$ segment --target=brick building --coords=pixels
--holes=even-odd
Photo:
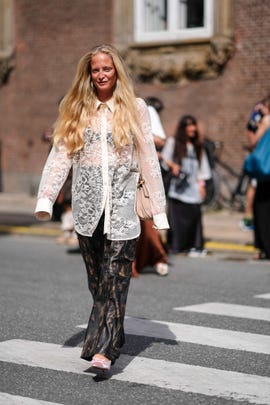
[[[224,143],[222,159],[239,172],[245,153],[242,145],[246,144],[245,126],[250,110],[257,100],[269,93],[270,39],[269,34],[270,9],[268,0],[191,0],[187,2],[152,0],[152,5],[158,6],[161,14],[156,13],[157,8],[146,9],[146,3],[141,0],[34,0],[0,0],[0,175],[0,191],[35,193],[49,147],[41,141],[41,135],[56,119],[58,102],[70,86],[79,58],[97,43],[108,42],[115,44],[123,53],[135,82],[136,91],[139,96],[157,95],[166,105],[161,117],[168,135],[172,134],[181,115],[185,113],[191,113],[204,122],[208,136]],[[182,8],[175,13],[173,9],[180,3]],[[179,25],[175,16],[179,16]]]

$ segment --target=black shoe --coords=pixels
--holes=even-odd
[[[75,248],[73,248],[67,249],[66,253],[71,254],[77,254],[81,253],[81,252],[79,247]]]

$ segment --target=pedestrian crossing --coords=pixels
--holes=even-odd
[[[127,317],[125,320],[125,329],[126,333],[132,335],[152,337],[161,339],[172,340],[179,342],[184,342],[228,349],[235,350],[240,350],[258,353],[262,353],[270,355],[270,336],[266,336],[258,334],[231,331],[229,330],[212,328],[186,324],[148,320],[137,318],[131,318]],[[77,326],[81,328],[86,328],[86,324]]]
[[[227,372],[227,371],[160,360],[122,355],[114,367],[111,379],[121,381],[150,385],[163,388],[206,395],[215,396],[242,401],[248,401],[255,400],[255,404],[267,404],[267,401],[270,397],[270,378],[235,372]],[[81,349],[77,347],[73,348],[54,344],[16,339],[0,343],[0,357],[1,361],[6,361],[33,367],[47,368],[55,370],[80,374],[84,374],[88,367],[88,363],[79,359]]]
[[[214,302],[210,303],[203,303],[203,304],[187,306],[174,308],[176,310],[181,311],[185,311],[202,313],[209,314],[226,316],[243,318],[248,319],[260,320],[265,321],[270,321],[270,308],[264,308],[251,306],[231,304],[225,303],[219,303]]]
[[[51,402],[34,399],[26,397],[24,397],[16,395],[12,395],[5,393],[0,393],[0,404],[7,405],[61,405],[54,402]]]
[[[270,299],[270,293],[267,293],[263,294],[259,294],[254,296],[255,298]]]
[[[245,401],[251,404],[270,405],[270,369],[269,376],[265,376],[177,362],[145,357],[141,356],[133,356],[122,354],[112,369],[110,379],[120,382],[133,383],[186,393],[197,394],[240,402]],[[234,350],[262,355],[270,355],[270,336],[266,335],[206,327],[202,326],[126,317],[125,322],[125,330],[127,334],[195,344],[223,349]],[[21,339],[13,339],[0,342],[0,361],[20,365],[71,373],[79,375],[92,375],[89,371],[89,363],[80,358],[81,348]],[[265,308],[216,302],[218,303],[207,303],[173,308],[177,311],[182,311],[253,319],[261,321],[268,321],[270,309]],[[0,404],[7,405],[15,405],[19,404],[28,405],[57,405],[59,404],[4,393],[0,394]],[[270,299],[270,294],[262,294],[261,298]],[[87,325],[77,325],[82,329]]]

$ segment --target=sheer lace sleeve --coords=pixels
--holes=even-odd
[[[60,146],[59,148],[53,147],[48,157],[45,165],[43,171],[39,187],[38,194],[38,198],[37,205],[35,211],[36,217],[41,220],[47,220],[51,218],[52,212],[52,207],[67,177],[72,164],[72,158],[69,157],[64,147]]]
[[[154,216],[154,223],[159,229],[169,227],[165,225],[166,218],[165,213],[166,201],[159,163],[154,143],[149,113],[146,103],[141,99],[137,99],[138,108],[141,126],[141,136],[139,140],[137,140],[138,148],[138,156],[139,164],[142,175],[146,182],[149,190],[152,209]],[[164,214],[164,223],[162,218]],[[164,225],[161,225],[162,221]]]

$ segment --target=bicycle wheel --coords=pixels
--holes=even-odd
[[[230,204],[232,208],[238,211],[243,212],[244,212],[245,208],[246,200],[246,195],[248,187],[250,183],[250,178],[247,174],[243,173],[240,178],[238,183],[235,189],[232,193]]]

